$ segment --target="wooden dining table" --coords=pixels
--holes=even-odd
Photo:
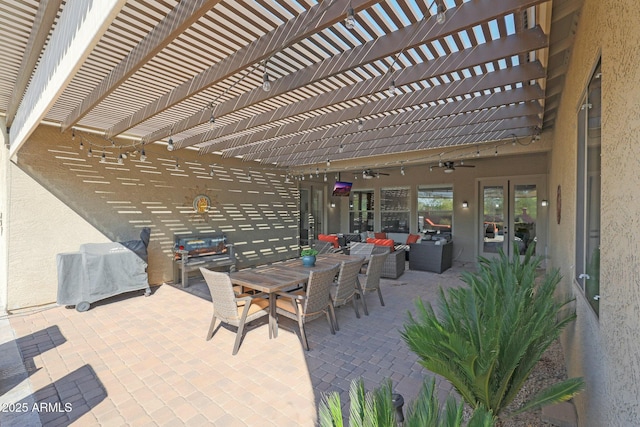
[[[277,337],[278,327],[276,313],[276,292],[284,291],[299,287],[306,287],[311,271],[328,269],[339,264],[343,261],[351,261],[362,257],[340,254],[321,254],[316,256],[316,264],[312,267],[303,266],[301,258],[292,259],[275,264],[246,269],[230,273],[231,284],[269,294],[269,325],[270,337]]]

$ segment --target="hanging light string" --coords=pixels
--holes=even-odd
[[[503,147],[507,145],[519,145],[525,147],[535,143],[540,140],[541,129],[537,126],[535,126],[531,137],[518,137],[514,132],[497,144],[495,140],[482,143],[473,143],[459,146],[455,148],[435,154],[432,154],[408,160],[403,160],[365,165],[360,165],[356,167],[330,169],[326,167],[325,172],[342,171],[357,171],[375,168],[387,168],[397,166],[401,166],[401,174],[408,162],[414,163],[434,163],[434,167],[438,167],[445,162],[443,158],[454,160],[467,159],[475,157],[480,157],[483,152],[490,152],[495,155],[499,147]],[[295,170],[303,174],[305,170],[314,171],[314,165],[306,168],[295,168]],[[459,155],[454,153],[464,152]]]
[[[277,54],[294,45],[294,42],[289,41],[282,46],[282,47],[262,61],[253,64],[249,67],[243,70],[241,77],[232,82],[225,90],[220,93],[201,110],[203,112],[210,108],[211,114],[209,121],[210,126],[212,130],[215,119],[215,109],[222,97],[226,96],[229,91],[234,88],[257,70],[259,71],[259,69],[262,62],[264,65],[264,71],[262,79],[263,90],[268,91],[265,87],[265,77],[267,78],[269,91],[271,87],[271,83],[266,70],[266,64]],[[331,0],[322,8],[317,11],[314,16],[310,18],[308,23],[301,30],[301,32],[305,32],[313,24],[317,16],[320,20],[324,14],[332,5],[336,3],[336,0]]]
[[[393,60],[390,66],[388,67],[383,75],[391,74],[397,70],[393,69],[398,62],[401,55],[405,55],[406,47],[416,39],[419,27],[418,24],[427,19],[430,19],[433,15],[427,16],[425,13],[420,20],[415,23],[412,33],[408,35],[406,43],[403,43],[405,47],[403,48],[393,56]],[[358,113],[358,131],[362,130],[364,126],[363,119],[363,111],[377,92],[368,94],[364,103]],[[395,82],[393,78],[387,90],[387,94],[390,96],[394,96],[397,89]],[[434,5],[439,6],[439,0],[432,0],[427,10],[431,10]],[[445,20],[437,20],[438,24],[443,24]]]

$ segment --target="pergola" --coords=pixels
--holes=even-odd
[[[60,131],[80,135],[77,141],[98,154],[106,147],[116,147],[115,154],[141,155],[146,144],[163,143],[171,150],[198,149],[200,154],[215,153],[271,167],[283,167],[292,174],[313,170],[334,171],[425,162],[431,149],[445,150],[447,162],[465,157],[455,151],[464,147],[489,156],[501,143],[527,145],[554,123],[582,0],[320,0],[245,1],[213,0],[95,0],[3,0],[0,7],[3,66],[0,72],[0,109],[6,116],[11,152],[14,156],[40,123],[60,127]]]

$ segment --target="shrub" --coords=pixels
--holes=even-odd
[[[536,280],[541,258],[533,256],[533,245],[522,259],[516,251],[510,259],[501,251],[497,258],[479,258],[479,272],[464,272],[461,279],[469,286],[440,292],[439,300],[440,316],[436,314],[430,303],[426,305],[420,300],[416,301],[417,312],[415,318],[411,313],[401,333],[409,348],[419,356],[421,365],[449,380],[460,395],[473,408],[486,408],[498,418],[516,396],[546,349],[556,339],[567,324],[575,319],[575,313],[567,308],[568,300],[556,301],[553,295],[560,280],[557,269]],[[511,415],[546,405],[567,400],[583,388],[582,378],[572,378],[545,389]]]

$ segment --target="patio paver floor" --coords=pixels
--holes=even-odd
[[[200,425],[233,426],[312,426],[316,424],[318,404],[324,392],[339,391],[344,406],[348,409],[348,389],[352,379],[362,377],[368,390],[378,386],[386,378],[392,378],[394,391],[403,395],[407,404],[415,398],[425,377],[432,375],[418,364],[416,355],[408,350],[399,333],[416,296],[434,302],[439,287],[460,286],[459,273],[466,267],[457,264],[441,275],[407,270],[398,280],[383,279],[382,290],[386,306],[382,308],[375,292],[366,296],[370,315],[357,319],[350,304],[336,310],[340,330],[332,336],[324,317],[309,323],[307,329],[311,351],[305,352],[301,347],[294,322],[282,318],[278,338],[269,340],[266,322],[259,323],[247,332],[237,355],[231,356],[235,332],[220,328],[210,342],[203,339],[210,321],[212,308],[204,281],[194,279],[187,291],[167,285],[154,288],[153,296],[145,298],[137,291],[94,303],[89,311],[83,313],[57,306],[9,316],[10,328],[1,337],[0,374],[4,387],[0,403],[29,409],[24,413],[0,412],[0,425],[5,426],[43,425],[160,426]],[[441,399],[447,396],[452,387],[440,377],[437,384]],[[23,370],[17,374],[10,369],[12,364]],[[10,373],[13,382],[5,380]]]

